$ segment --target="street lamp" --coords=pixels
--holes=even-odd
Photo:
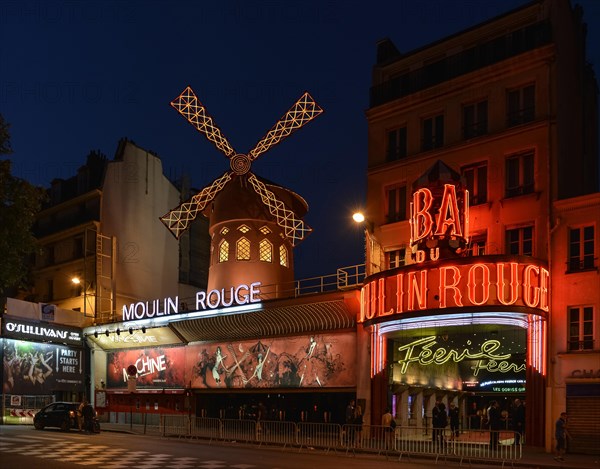
[[[362,223],[365,221],[365,217],[363,213],[359,212],[355,212],[352,216],[353,220],[357,223]]]
[[[84,317],[87,317],[87,309],[88,296],[90,296],[93,300],[95,295],[88,295],[88,288],[92,285],[86,284],[85,275],[83,280],[78,276],[76,275],[71,278],[71,284],[81,287],[81,291],[79,294],[83,295],[83,309]]]
[[[352,220],[356,223],[364,226],[364,248],[366,275],[370,275],[380,270],[379,264],[374,263],[375,255],[380,250],[380,246],[374,235],[374,222],[368,219],[363,212],[358,211],[352,214]]]

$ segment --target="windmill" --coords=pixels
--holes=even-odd
[[[212,204],[210,228],[212,240],[212,253],[222,251],[222,245],[217,245],[215,224],[234,219],[237,224],[240,219],[269,218],[279,227],[280,235],[294,247],[306,237],[312,230],[301,218],[306,208],[306,204],[302,198],[288,190],[256,176],[251,170],[252,162],[282,140],[311,121],[323,112],[308,92],[304,93],[284,115],[248,153],[244,154],[236,152],[213,121],[191,88],[187,87],[171,104],[181,115],[221,151],[230,161],[230,169],[189,199],[160,218],[175,237],[179,238],[195,218]],[[222,274],[219,281],[215,282],[213,268],[217,263],[212,258],[209,276],[209,286],[221,288],[226,276]],[[220,228],[222,233],[233,230],[234,226]],[[231,213],[242,209],[254,215]],[[260,210],[255,205],[262,205],[263,215],[256,215]],[[217,196],[228,201],[218,204]],[[249,206],[241,207],[239,205],[253,205],[255,210],[249,210]],[[220,213],[213,217],[213,212],[218,212],[217,207],[221,207]],[[222,196],[229,191],[229,197]],[[236,282],[233,278],[228,282]]]

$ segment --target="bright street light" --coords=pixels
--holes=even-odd
[[[357,212],[352,215],[353,220],[357,223],[362,223],[366,220],[365,219],[364,215],[360,212]]]

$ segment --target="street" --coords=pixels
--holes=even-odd
[[[61,469],[84,466],[98,467],[104,469],[122,469],[126,468],[147,469],[223,469],[227,468],[248,469],[298,469],[326,467],[330,469],[341,468],[345,469],[378,467],[382,469],[391,468],[433,468],[442,465],[459,467],[458,461],[441,462],[436,466],[434,460],[409,462],[405,457],[399,464],[397,457],[390,456],[389,461],[382,455],[347,454],[294,448],[262,447],[233,443],[209,443],[205,441],[163,438],[105,431],[99,434],[85,434],[73,431],[68,433],[50,429],[37,431],[31,426],[0,425],[0,457],[2,468],[47,469]]]

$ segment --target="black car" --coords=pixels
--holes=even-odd
[[[45,407],[35,414],[33,421],[35,429],[40,430],[44,429],[46,427],[57,427],[64,431],[68,431],[72,428],[78,428],[77,411],[80,404],[72,402],[55,402]]]

